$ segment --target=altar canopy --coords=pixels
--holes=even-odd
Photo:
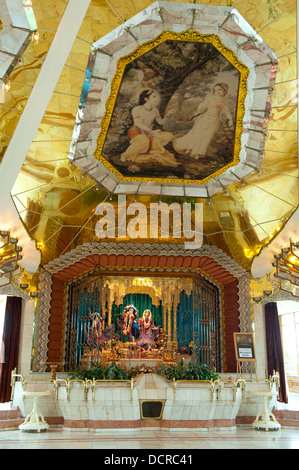
[[[180,358],[186,358],[205,363],[220,370],[220,344],[221,332],[219,291],[217,286],[199,276],[186,278],[166,277],[103,276],[95,274],[84,279],[70,282],[68,288],[68,309],[66,322],[65,361],[70,369],[83,365],[87,366],[109,361],[128,361],[132,360],[175,361]]]

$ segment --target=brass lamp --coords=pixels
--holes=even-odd
[[[285,287],[290,285],[291,289],[289,291],[287,288],[287,292],[289,292],[296,296],[294,293],[295,291],[292,286],[299,287],[299,241],[294,241],[290,240],[289,246],[282,247],[279,253],[274,254],[274,261],[271,265],[276,268],[274,275],[280,282],[281,290],[286,290]]]
[[[19,268],[18,261],[22,260],[21,250],[22,252],[22,247],[18,245],[18,240],[16,237],[12,237],[9,230],[3,229],[0,232],[0,288],[11,283],[13,275],[17,275]]]
[[[290,240],[290,246],[282,247],[280,252],[275,254],[274,257],[275,260],[272,266],[276,267],[276,271],[274,274],[275,277],[280,279],[289,281],[292,285],[299,286],[299,252],[298,248],[299,246],[299,242]]]
[[[272,290],[264,290],[263,292],[263,296],[255,297],[253,297],[253,301],[256,303],[259,303],[265,300],[272,294]]]

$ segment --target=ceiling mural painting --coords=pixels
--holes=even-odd
[[[96,155],[112,172],[117,169],[120,179],[142,181],[151,180],[158,181],[178,179],[185,183],[193,180],[204,181],[239,161],[244,105],[246,95],[248,69],[241,64],[230,50],[225,47],[215,35],[203,36],[195,32],[187,31],[179,34],[165,32],[155,39],[141,46],[131,54],[119,60],[116,73],[110,89],[118,88],[118,92],[115,104],[113,91],[107,102],[107,109],[113,108],[112,113],[107,113],[102,122],[102,131],[99,137]]]
[[[191,10],[183,3],[163,2],[158,1],[92,45],[69,155],[73,163],[103,185],[111,193],[136,193],[136,181],[144,183],[138,187],[138,194],[186,195],[192,197],[205,197],[212,196],[227,186],[239,180],[262,164],[273,86],[277,70],[277,56],[242,17],[235,8],[212,5],[193,5]],[[140,95],[147,90],[155,90],[151,97]],[[148,121],[146,128],[140,129],[140,119]],[[148,112],[153,98],[158,103]],[[155,130],[155,138],[145,135]],[[256,35],[254,45],[251,38]],[[194,140],[202,142],[196,145]]]
[[[12,197],[21,220],[31,238],[36,240],[43,265],[84,243],[97,241],[95,230],[97,205],[109,201],[117,208],[117,194],[127,194],[127,201],[148,204],[152,201],[202,203],[204,214],[204,244],[216,246],[249,271],[254,261],[281,232],[298,206],[297,64],[296,59],[296,4],[291,1],[238,1],[229,2],[220,0],[216,6],[209,2],[193,2],[92,0],[48,107],[13,188]],[[20,105],[34,89],[34,83],[48,51],[67,4],[66,0],[31,0],[37,26],[38,40],[30,42],[9,78],[11,87],[5,91],[2,114],[1,140],[4,154],[22,109]],[[209,54],[214,57],[192,73],[166,98],[166,80],[174,79],[176,70],[169,68],[170,51],[178,69],[188,57],[194,59],[199,41],[184,41],[171,38],[155,47],[134,58],[132,53],[167,32],[179,35],[187,31],[217,38],[248,71],[243,111],[240,93],[241,73],[221,51],[209,44]],[[133,108],[138,106],[141,89],[153,90],[160,100],[156,106],[162,119],[169,113],[162,127],[156,124],[159,138],[153,143],[165,149],[165,160],[156,161],[153,150],[148,144],[148,154],[139,152],[137,157],[122,155],[129,151],[133,124]],[[230,113],[222,111],[207,149],[197,153],[193,148],[185,149],[183,139],[198,123],[201,128],[208,111],[196,116],[197,108],[213,99],[213,83],[226,92],[217,105]],[[117,86],[113,86],[119,60],[130,57]],[[159,68],[152,57],[154,50],[163,57]],[[237,138],[241,128],[241,148],[230,150]],[[219,144],[226,145],[226,153],[216,152]],[[114,106],[106,107],[112,92]],[[241,125],[236,121],[239,109],[242,115]],[[221,53],[220,61],[216,63],[216,55]]]

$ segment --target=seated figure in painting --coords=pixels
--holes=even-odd
[[[168,112],[162,120],[158,107],[160,102],[159,94],[154,89],[147,89],[140,93],[139,104],[132,109],[132,114],[134,125],[129,129],[127,134],[130,139],[130,144],[126,151],[121,156],[121,161],[128,161],[136,163],[151,163],[153,160],[159,164],[176,168],[178,164],[173,154],[164,147],[171,141],[173,136],[171,132],[163,131],[159,129],[153,130],[154,121],[162,126],[173,111]]]
[[[121,321],[117,321],[119,328],[120,328],[123,335],[127,336],[129,341],[133,341],[137,336],[139,332],[139,326],[137,316],[137,309],[133,306],[135,305],[129,305],[127,306],[126,306],[122,315],[123,317]]]
[[[151,311],[147,308],[143,313],[142,317],[139,321],[140,335],[137,341],[137,343],[142,349],[146,349],[150,351],[155,347],[155,339],[159,332],[159,327],[155,327],[153,321]]]
[[[105,311],[102,316],[97,312],[92,314],[89,308],[89,320],[87,326],[87,344],[93,349],[97,349],[97,348],[101,349],[114,337],[115,331],[114,325],[107,325],[105,328]]]

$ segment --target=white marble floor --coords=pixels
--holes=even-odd
[[[180,450],[190,451],[195,460],[197,455],[196,451],[202,449],[232,449],[299,449],[299,428],[290,428],[284,427],[276,431],[255,430],[250,426],[239,426],[232,430],[216,430],[196,431],[144,429],[136,431],[128,430],[116,430],[96,432],[74,431],[65,431],[60,428],[49,428],[47,432],[39,433],[29,433],[18,430],[6,430],[0,431],[0,449],[69,449],[101,449],[103,457],[111,458],[111,452],[121,457],[123,451],[127,456],[139,451],[154,450],[163,452]],[[277,408],[299,410],[299,393],[289,395],[289,405],[278,404]],[[0,404],[1,409],[8,409],[11,404]]]
[[[175,431],[150,429],[134,431],[124,430],[112,431],[90,432],[67,431],[50,428],[47,432],[39,433],[29,433],[16,430],[0,431],[0,449],[102,449],[108,458],[112,451],[117,451],[117,455],[121,455],[123,450],[127,456],[132,451],[155,449],[162,452],[178,450],[189,451],[199,449],[299,449],[299,429],[285,428],[275,431],[254,430],[249,425],[231,430],[187,431],[179,430]]]

